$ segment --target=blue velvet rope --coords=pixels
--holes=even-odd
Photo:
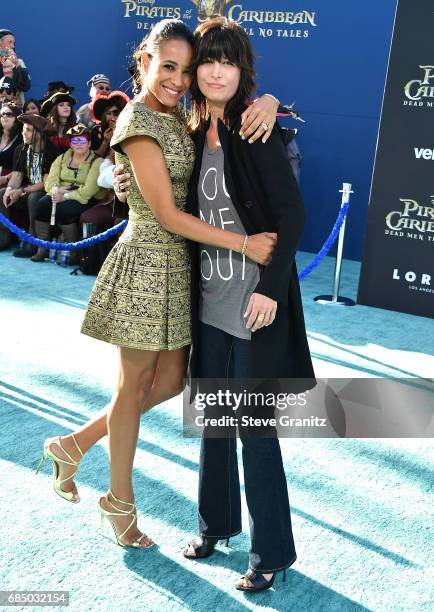
[[[21,239],[35,246],[50,249],[72,251],[90,247],[115,235],[125,228],[128,222],[126,220],[98,235],[87,238],[75,243],[63,243],[40,240],[14,225],[7,217],[0,213],[0,220],[11,232],[15,234]],[[345,218],[350,203],[342,205],[342,206],[333,228],[323,246],[312,262],[303,271],[299,273],[299,279],[302,280],[317,266],[330,250],[334,243]]]
[[[36,238],[10,222],[11,221],[0,212],[0,220],[10,231],[18,236],[22,240],[35,246],[49,249],[60,250],[66,250],[70,251],[74,250],[78,250],[92,246],[109,238],[115,235],[125,228],[128,222],[125,220],[104,232],[98,235],[87,238],[75,243],[63,243],[51,241],[46,241]]]
[[[335,241],[342,225],[345,219],[346,215],[349,205],[348,203],[342,205],[339,214],[333,227],[328,237],[323,246],[319,252],[312,261],[303,271],[299,273],[299,279],[302,280],[316,267],[327,254],[329,252]]]

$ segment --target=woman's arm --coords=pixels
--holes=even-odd
[[[264,143],[267,141],[271,134],[276,121],[276,114],[279,107],[279,100],[270,94],[264,94],[248,107],[241,116],[241,128],[239,132],[240,136],[251,144],[261,138],[261,142]],[[265,124],[268,126],[266,131],[262,125]]]
[[[290,165],[285,147],[279,129],[275,127],[269,139],[265,145],[258,143],[251,145],[243,144],[246,148],[246,152],[261,184],[264,200],[275,226],[277,233],[277,242],[271,263],[262,271],[260,280],[254,292],[267,296],[277,302],[288,303],[288,284],[297,249],[302,236],[305,222],[305,212],[300,191]]]
[[[7,185],[12,173],[12,171],[6,175],[0,176],[0,186],[2,186]]]
[[[170,179],[165,159],[162,150],[155,140],[146,136],[136,136],[128,139],[122,143],[123,150],[130,160],[135,178],[144,199],[151,209],[156,219],[167,231],[197,242],[241,252],[244,242],[244,235],[220,229],[210,225],[176,208]],[[270,233],[266,235],[253,236],[248,239],[247,256],[259,263],[266,263],[270,260],[271,249],[274,239]]]
[[[44,181],[30,185],[27,185],[27,186],[23,188],[23,192],[28,194],[31,193],[40,191],[44,191]]]

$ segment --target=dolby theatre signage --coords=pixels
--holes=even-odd
[[[368,220],[357,303],[434,318],[434,60],[434,0],[399,0],[398,5],[386,84],[368,215]]]
[[[318,24],[318,15],[317,11],[306,10],[303,5],[305,0],[265,2],[261,0],[244,0],[239,2],[235,0],[173,0],[120,0],[122,8],[122,17],[130,21],[132,26],[138,30],[149,30],[156,21],[167,18],[176,18],[181,19],[193,29],[198,21],[202,21],[210,17],[224,15],[242,25],[250,36],[269,38],[307,39],[312,35]]]

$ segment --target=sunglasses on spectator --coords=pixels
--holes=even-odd
[[[15,115],[11,112],[1,112],[0,115],[0,117],[12,117]]]
[[[100,90],[111,91],[111,88],[107,86],[105,86],[97,85],[96,88]]]
[[[85,136],[75,136],[77,137],[72,137],[70,141],[73,145],[81,144],[85,144],[90,140]]]

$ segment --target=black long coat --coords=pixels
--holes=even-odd
[[[260,281],[254,291],[269,297],[278,302],[276,317],[272,324],[253,333],[251,339],[252,371],[251,378],[297,378],[306,380],[295,387],[300,391],[311,388],[316,385],[306,334],[295,256],[302,234],[305,221],[305,213],[299,188],[292,172],[279,127],[275,126],[267,143],[256,142],[252,144],[242,140],[238,134],[240,127],[240,118],[228,130],[222,122],[218,121],[218,135],[224,154],[224,169],[226,185],[232,201],[248,234],[270,231],[277,232],[278,236],[276,247],[270,265],[260,268]],[[197,243],[191,243],[192,255],[192,351],[190,363],[190,376],[196,378],[201,357],[198,348],[198,312],[200,271]],[[209,122],[193,136],[196,148],[196,160],[191,180],[188,201],[188,211],[198,217],[198,186],[206,134],[209,127]]]

